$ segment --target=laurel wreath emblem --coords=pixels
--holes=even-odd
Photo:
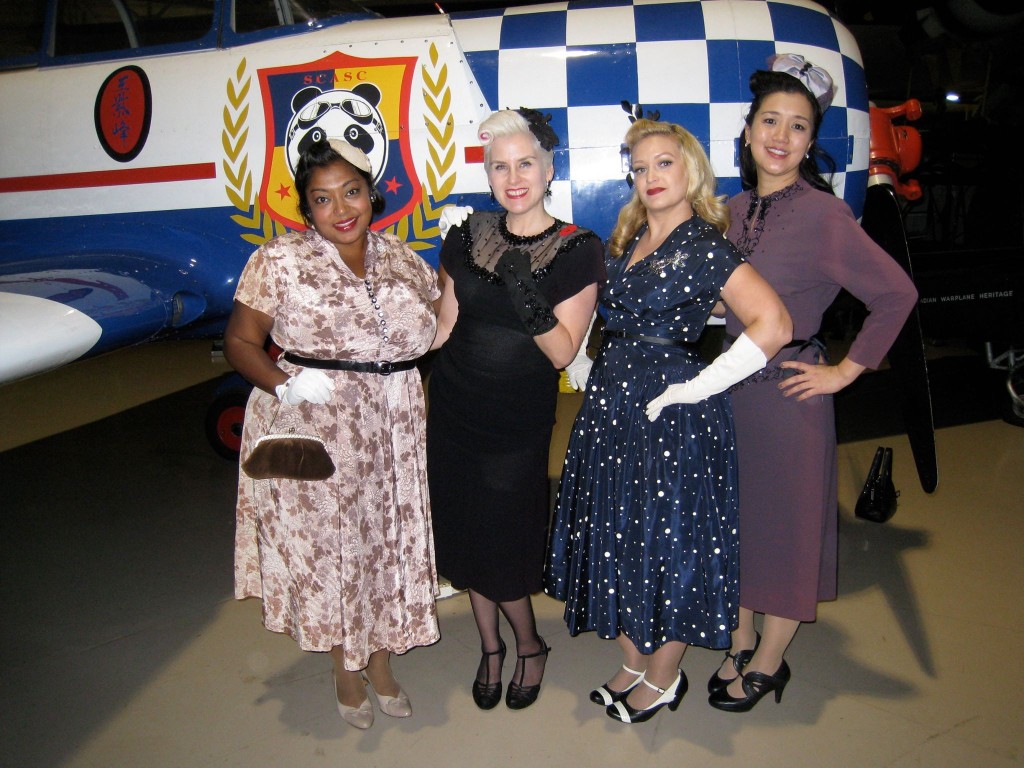
[[[421,203],[409,214],[386,230],[402,239],[411,249],[419,251],[433,248],[435,243],[428,241],[439,236],[437,224],[443,204],[436,204],[449,196],[456,180],[455,166],[454,120],[451,114],[451,91],[448,85],[448,67],[445,63],[438,68],[439,55],[436,45],[432,43],[429,50],[430,65],[421,65],[423,85],[422,94],[425,107],[424,121],[428,135],[428,153],[426,171],[427,181],[426,194],[421,195]]]
[[[245,148],[248,131],[246,124],[249,108],[245,103],[251,84],[251,79],[246,73],[246,59],[242,58],[233,78],[227,81],[227,102],[223,111],[223,128],[221,137],[224,154],[222,166],[226,181],[225,190],[230,201],[242,213],[230,216],[232,220],[242,228],[250,231],[241,233],[242,239],[256,246],[261,245],[275,236],[286,232],[287,228],[276,221],[262,210],[249,166]]]

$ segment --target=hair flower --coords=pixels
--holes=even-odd
[[[520,107],[517,111],[527,122],[531,132],[544,150],[550,152],[559,142],[559,138],[549,123],[552,118],[551,114],[543,115],[538,111],[530,108]]]

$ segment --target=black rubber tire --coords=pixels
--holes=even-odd
[[[205,432],[210,445],[219,456],[229,460],[237,461],[239,456],[245,408],[250,391],[242,389],[231,389],[220,394],[213,400],[208,408],[205,420]]]

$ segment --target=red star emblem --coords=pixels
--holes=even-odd
[[[385,180],[386,190],[388,193],[397,194],[398,190],[403,184],[399,182],[396,177],[392,177],[392,180]]]
[[[276,192],[280,197],[282,199],[290,197],[290,186],[283,184],[282,183]]]

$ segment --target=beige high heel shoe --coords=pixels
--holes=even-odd
[[[334,679],[337,708],[341,717],[345,722],[354,727],[361,730],[365,730],[371,727],[374,721],[374,712],[368,696],[358,707],[352,707],[344,704],[337,700],[337,682],[332,673],[332,679]]]
[[[401,718],[412,716],[412,709],[410,699],[400,686],[398,695],[393,697],[384,695],[377,692],[374,688],[368,677],[363,673],[363,678],[376,697],[378,705],[383,713],[392,717]]]

